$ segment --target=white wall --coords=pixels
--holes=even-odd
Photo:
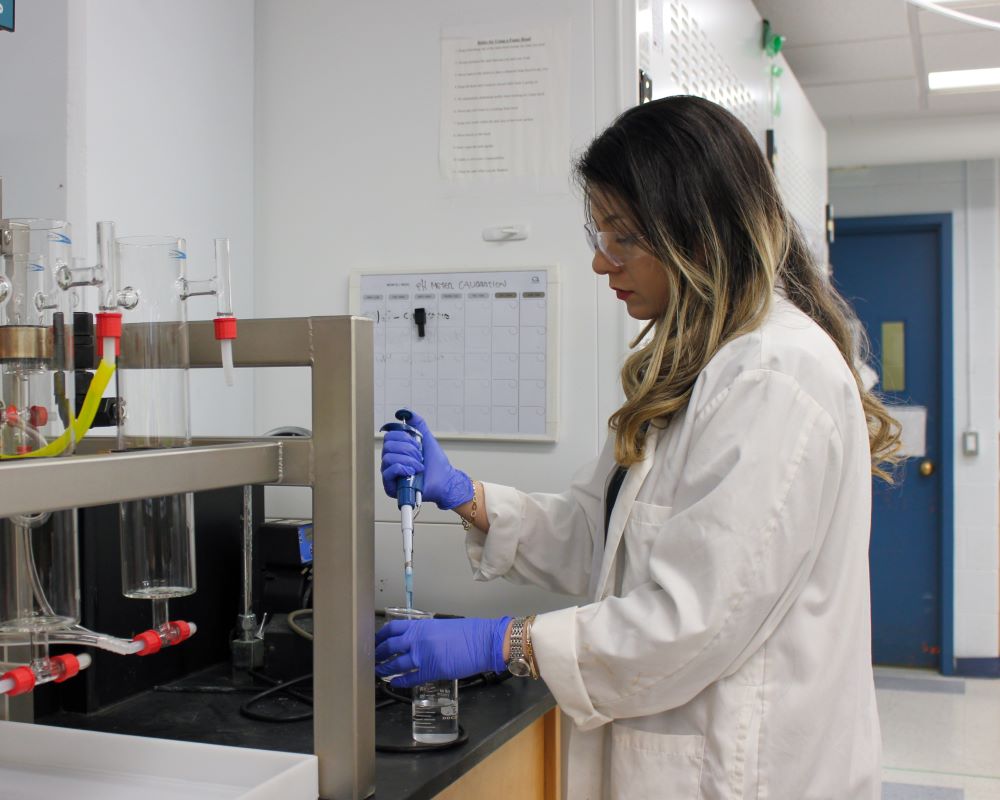
[[[947,212],[953,214],[953,315],[955,431],[951,441],[955,466],[955,606],[954,621],[956,657],[997,657],[998,651],[1000,543],[998,539],[998,413],[1000,409],[998,358],[998,287],[1000,211],[997,160],[974,161],[834,169],[830,175],[830,196],[838,217]],[[962,454],[960,433],[970,429],[980,432],[980,455],[971,457]]]
[[[243,0],[179,0],[166,4],[152,0],[75,0],[68,4],[69,53],[68,158],[70,217],[74,224],[76,253],[96,260],[95,225],[98,220],[115,220],[119,235],[154,233],[177,235],[187,239],[190,277],[207,277],[213,273],[213,237],[231,237],[234,306],[237,316],[253,316],[253,5]],[[252,375],[238,372],[236,387],[226,390],[219,371],[192,371],[192,432],[232,435],[253,433]],[[187,301],[190,319],[210,319],[216,310],[212,297]],[[25,33],[21,14],[34,4],[18,4],[18,37]]]
[[[0,129],[0,175],[4,179],[3,214],[8,217],[29,217],[66,218],[67,132],[66,108],[67,100],[67,0],[40,0],[35,2],[21,3],[16,6],[16,33],[0,32],[0,74],[6,76],[7,85]]]
[[[438,0],[421,3],[393,0],[381,3],[297,3],[292,14],[286,5],[257,2],[256,283],[255,305],[257,316],[343,314],[349,310],[348,283],[352,270],[374,269],[510,267],[558,264],[561,278],[559,441],[555,444],[447,443],[446,448],[454,463],[477,478],[546,491],[563,491],[576,469],[596,456],[603,433],[597,399],[617,381],[616,368],[597,376],[601,309],[614,309],[614,296],[594,277],[582,231],[582,204],[569,176],[569,153],[562,173],[552,178],[458,185],[441,178],[438,166],[440,36],[443,25],[534,25],[545,20],[568,26],[571,43],[570,129],[573,150],[583,147],[620,106],[606,99],[599,120],[595,98],[595,32],[591,2],[568,0],[547,3]],[[541,610],[567,604],[568,598],[497,582],[487,585],[472,582],[456,516],[425,506],[416,533],[416,602],[427,609],[470,614]],[[402,601],[398,511],[382,494],[380,481],[376,493],[376,605]],[[257,428],[309,423],[304,375],[290,389],[263,374],[257,384]],[[528,241],[499,244],[481,241],[484,227],[525,222],[532,228]],[[308,513],[307,496],[279,490],[269,494],[269,512]],[[600,66],[603,81],[617,73],[617,46],[612,42],[597,45],[608,56]],[[602,10],[614,25],[614,3],[604,2]]]
[[[851,167],[859,165],[876,165],[929,163],[949,161],[990,159],[1000,157],[1000,114],[960,115],[916,120],[841,121],[828,125],[829,145],[829,162],[831,167]]]
[[[390,0],[376,5],[363,2],[256,4],[256,314],[262,316],[345,313],[349,309],[348,278],[353,270],[500,267],[558,264],[561,268],[559,395],[559,441],[553,445],[446,443],[451,460],[477,478],[542,491],[562,491],[577,468],[595,457],[606,432],[606,419],[620,402],[618,372],[631,326],[609,290],[590,271],[591,256],[581,236],[582,207],[567,169],[555,179],[457,186],[441,179],[438,167],[440,39],[442,26],[534,24],[541,20],[569,25],[571,44],[570,116],[573,149],[580,149],[636,96],[638,57],[635,4],[618,0],[552,0],[544,5],[526,0],[498,4],[481,0],[432,0],[420,4]],[[496,582],[485,586],[471,581],[456,516],[425,506],[417,532],[417,604],[433,610],[485,613],[543,610],[565,604],[568,598]],[[739,3],[739,24],[734,23],[732,4],[714,0],[687,2],[724,58],[736,61],[758,95],[766,92],[766,63],[759,51],[759,17],[749,1]],[[310,424],[305,375],[280,384],[274,374],[258,376],[256,428]],[[376,488],[376,605],[401,601],[398,511]],[[308,493],[279,489],[268,493],[268,513],[308,514]],[[481,241],[482,228],[509,223],[529,223],[532,234],[526,242],[488,244]],[[658,1],[665,16],[675,4]],[[763,124],[754,126],[763,143]]]

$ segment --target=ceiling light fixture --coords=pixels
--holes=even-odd
[[[957,93],[962,92],[995,91],[1000,90],[1000,68],[986,68],[982,69],[957,70],[933,72],[928,73],[928,88],[935,92],[950,92]]]
[[[970,14],[954,9],[945,7],[941,2],[935,2],[932,0],[906,0],[911,4],[928,11],[966,23],[995,30],[1000,30],[1000,21],[996,21]]]

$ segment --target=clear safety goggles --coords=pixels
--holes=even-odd
[[[594,222],[590,221],[584,225],[587,240],[593,252],[599,252],[616,267],[622,267],[628,260],[642,253],[640,243],[645,238],[637,234],[625,234],[615,231],[598,231]]]

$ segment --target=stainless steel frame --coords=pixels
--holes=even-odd
[[[292,319],[242,320],[233,352],[236,367],[311,367],[312,438],[197,441],[188,449],[97,454],[114,446],[113,439],[86,438],[74,457],[0,464],[0,517],[35,511],[98,505],[130,499],[256,483],[307,486],[313,489],[314,555],[314,749],[319,761],[320,795],[327,800],[361,800],[374,792],[374,509],[373,328],[370,320],[348,316]],[[210,321],[190,324],[190,362],[192,367],[221,367],[219,350]]]

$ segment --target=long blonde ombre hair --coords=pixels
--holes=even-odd
[[[628,466],[641,459],[647,425],[662,426],[686,407],[698,376],[724,344],[759,327],[769,313],[773,291],[780,282],[789,300],[814,320],[834,341],[855,378],[868,423],[873,474],[891,482],[890,469],[899,446],[899,428],[876,395],[865,388],[856,367],[868,357],[867,340],[851,308],[816,267],[801,234],[782,203],[770,166],[747,128],[734,115],[708,100],[691,96],[672,96],[629,109],[592,142],[575,166],[589,203],[594,190],[613,201],[626,217],[620,224],[623,233],[641,234],[640,245],[664,264],[669,290],[668,306],[660,318],[650,320],[636,339],[620,374],[626,401],[611,417],[617,463]]]

